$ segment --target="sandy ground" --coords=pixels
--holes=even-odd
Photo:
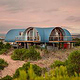
[[[4,70],[0,71],[0,77],[4,77],[4,76],[8,75],[12,76],[15,72],[17,68],[21,67],[25,62],[23,61],[15,61],[11,59],[10,55],[0,55],[0,58],[5,59],[3,60],[7,61],[8,65],[9,63],[8,67],[4,68]]]
[[[42,59],[37,61],[29,61],[30,63],[35,64],[36,64],[41,67],[49,67],[55,60],[59,60],[64,61],[68,56],[70,52],[68,52],[69,50],[65,52],[63,51],[60,52],[60,50],[58,54],[58,52],[56,53],[54,52],[47,54],[46,53],[47,57],[43,55],[42,54]],[[4,68],[4,70],[0,71],[0,77],[3,77],[7,75],[13,76],[14,72],[15,74],[16,69],[17,69],[22,66],[25,62],[26,61],[21,61],[17,60],[15,61],[11,59],[11,54],[13,53],[11,50],[11,53],[7,55],[0,55],[0,58],[5,59],[3,60],[7,61],[8,65],[9,63],[8,67]],[[70,51],[71,51],[71,50],[70,49]],[[42,53],[42,52],[41,51],[41,53]]]

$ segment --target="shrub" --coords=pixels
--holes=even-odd
[[[0,42],[0,50],[4,48],[4,46],[3,42]]]
[[[69,55],[68,59],[68,63],[67,68],[69,74],[72,75],[73,75],[75,71],[78,75],[80,72],[80,51],[76,50],[78,51],[74,51]]]
[[[2,59],[0,59],[0,70],[5,69],[3,68],[8,66],[8,63]]]
[[[0,52],[0,54],[2,54],[6,52],[8,50],[6,49],[2,49]]]
[[[42,48],[38,45],[34,45],[33,47],[39,49],[40,49]]]
[[[30,63],[28,62],[29,63],[25,63],[22,67],[18,68],[13,76],[13,78],[15,78],[19,77],[20,73],[19,75],[19,70],[25,70],[27,74],[28,72],[29,67],[30,69]],[[32,65],[32,69],[33,67],[34,72],[37,76],[41,76],[42,70],[42,68],[41,68],[35,64],[36,65]]]
[[[17,60],[23,60],[28,59],[33,60],[37,60],[41,58],[40,53],[36,51],[34,47],[30,47],[30,49],[23,49],[25,48],[21,49],[17,49],[15,50],[13,55],[12,56],[11,55],[12,59]]]
[[[51,65],[51,68],[55,67],[53,68],[57,67],[64,66],[66,65],[65,62],[64,62],[57,60]]]
[[[23,48],[24,49],[16,49],[12,55],[11,58],[14,60],[23,60],[23,56],[26,52],[27,50]]]
[[[20,70],[19,72],[20,76],[19,77],[14,79],[15,80],[80,80],[80,76],[77,76],[76,72],[75,75],[76,76],[73,76],[69,77],[67,72],[67,68],[63,66],[57,67],[53,70],[53,69],[45,73],[43,77],[43,75],[39,76],[37,76],[34,72],[32,65],[30,65],[30,68],[29,68],[27,73],[26,74],[24,70]],[[27,75],[28,75],[28,76],[27,77]],[[22,76],[23,76],[23,77],[22,78]],[[28,77],[29,77],[29,78],[28,79]]]
[[[2,54],[6,52],[7,50],[11,48],[11,45],[9,43],[3,44],[3,42],[0,42],[0,54]]]
[[[12,77],[8,75],[3,78],[1,79],[0,80],[12,80]]]
[[[26,57],[32,60],[37,60],[41,58],[40,53],[36,51],[34,47],[30,47],[30,49],[28,49]]]
[[[10,49],[11,47],[12,46],[8,43],[6,43],[5,46],[6,49]]]

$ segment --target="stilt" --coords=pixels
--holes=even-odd
[[[24,41],[24,47],[26,50],[26,43]]]
[[[19,47],[19,45],[17,41],[17,50]]]

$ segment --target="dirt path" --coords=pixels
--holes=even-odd
[[[4,68],[5,69],[0,72],[0,76],[3,77],[7,75],[10,75],[11,76],[15,73],[16,69],[17,69],[22,66],[25,62],[23,61],[17,61],[19,60],[16,61],[12,60],[10,56],[11,55],[0,55],[0,58],[5,59],[3,60],[7,61],[8,65],[9,63],[8,67]]]

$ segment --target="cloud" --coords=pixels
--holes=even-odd
[[[14,13],[24,9],[24,5],[26,5],[24,4],[25,2],[24,2],[25,0],[23,1],[22,0],[0,0],[0,5],[1,7],[5,7],[5,11],[8,11],[12,13]],[[24,4],[24,5],[23,4]]]
[[[80,17],[73,16],[70,16],[65,20],[69,21],[74,22],[80,22]]]

